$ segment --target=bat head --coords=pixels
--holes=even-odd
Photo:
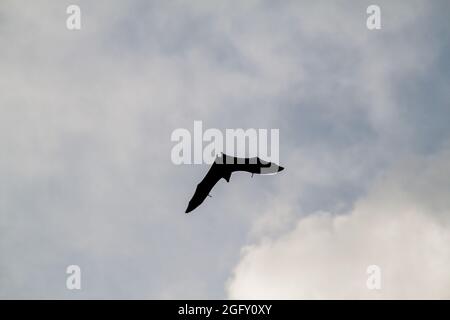
[[[270,162],[263,160],[258,157],[257,156],[256,161],[260,168],[260,174],[274,174],[280,172],[284,170],[284,167],[278,165],[272,162]]]

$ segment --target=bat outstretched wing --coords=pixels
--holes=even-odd
[[[252,174],[271,174],[282,171],[284,168],[273,163],[264,161],[258,158],[240,158],[232,157],[222,154],[222,156],[216,158],[216,161],[211,166],[208,172],[201,182],[197,186],[194,194],[190,201],[186,210],[187,214],[196,208],[204,201],[218,181],[223,178],[228,182],[229,182],[232,173],[238,171],[244,171]]]
[[[190,212],[199,206],[208,196],[210,192],[217,182],[222,178],[226,179],[228,182],[231,174],[223,165],[219,165],[215,161],[210,168],[206,175],[203,179],[197,186],[194,194],[190,201],[186,210],[186,214]]]

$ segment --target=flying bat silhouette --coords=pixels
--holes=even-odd
[[[274,163],[265,161],[257,157],[251,158],[238,158],[229,156],[225,154],[221,154],[223,155],[217,156],[203,180],[197,185],[195,192],[192,198],[189,202],[188,206],[185,212],[188,213],[195,209],[208,197],[210,192],[217,182],[222,178],[229,182],[232,173],[236,171],[244,171],[254,174],[274,174],[283,170],[284,168]]]

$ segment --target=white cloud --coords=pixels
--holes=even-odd
[[[299,219],[291,231],[275,239],[265,238],[259,243],[246,247],[228,285],[229,298],[319,299],[323,298],[340,299],[400,299],[435,298],[450,299],[450,212],[449,187],[450,175],[450,153],[448,149],[432,157],[407,159],[378,180],[366,196],[356,203],[353,209],[345,214],[317,213]],[[374,264],[380,266],[382,273],[382,290],[369,290],[366,286],[366,267]]]

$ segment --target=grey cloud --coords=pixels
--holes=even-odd
[[[446,32],[445,2],[382,2],[384,28],[378,35],[365,30],[365,2],[326,3],[250,1],[237,5],[228,2],[98,1],[3,1],[0,7],[0,40],[4,49],[0,53],[0,148],[0,211],[0,297],[80,298],[102,297],[135,298],[225,298],[225,283],[239,259],[240,248],[265,236],[276,237],[292,229],[301,216],[315,211],[348,212],[358,198],[363,197],[374,179],[401,154],[438,152],[449,133],[445,125],[448,78],[445,56],[448,45],[432,31]],[[183,212],[194,187],[207,169],[203,166],[173,166],[170,161],[170,134],[174,128],[192,128],[193,120],[203,120],[206,127],[227,128],[280,128],[281,162],[287,168],[285,174],[269,180],[262,177],[233,176],[231,189],[220,183],[214,195],[195,215],[186,217]],[[76,263],[83,268],[84,289],[77,293],[65,290],[65,266]],[[70,32],[65,29],[66,5],[80,3],[84,22],[80,32]]]

